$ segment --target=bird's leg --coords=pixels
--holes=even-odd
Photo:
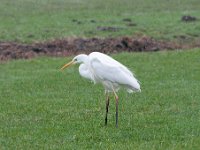
[[[105,125],[107,125],[107,116],[109,108],[109,95],[107,95],[106,102],[106,114],[105,121]]]
[[[118,99],[119,99],[117,94],[116,93],[114,89],[113,88],[113,92],[115,96],[116,104],[116,127],[118,127]]]
[[[118,127],[118,96],[114,97],[116,98],[116,127]]]

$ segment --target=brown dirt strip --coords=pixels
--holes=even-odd
[[[131,52],[141,52],[145,51],[145,52],[165,50],[186,49],[200,47],[200,42],[198,41],[192,42],[194,43],[187,44],[187,42],[173,42],[157,40],[146,36],[138,38],[129,37],[107,38],[101,39],[103,38],[75,38],[61,39],[50,41],[38,43],[28,44],[24,44],[13,42],[0,42],[0,61],[4,61],[14,59],[27,59],[32,58],[38,56],[60,56],[58,57],[65,56],[69,56],[78,54],[83,53],[89,53],[95,51],[106,53],[115,53],[124,51]]]

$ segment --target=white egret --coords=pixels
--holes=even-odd
[[[116,128],[118,125],[118,96],[116,93],[122,86],[124,88],[130,93],[134,91],[141,91],[140,89],[140,85],[138,81],[134,76],[132,72],[126,67],[120,63],[109,56],[99,52],[93,52],[88,55],[82,54],[76,56],[68,63],[64,65],[61,69],[62,70],[65,68],[77,63],[80,63],[79,72],[82,77],[92,80],[95,83],[100,83],[104,86],[106,95],[106,110],[105,125],[107,125],[107,117],[109,105],[109,92],[110,92],[114,93],[115,98],[116,102]]]

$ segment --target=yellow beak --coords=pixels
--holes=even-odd
[[[74,61],[73,60],[63,66],[61,69],[62,70],[74,64]]]

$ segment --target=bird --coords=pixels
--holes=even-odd
[[[140,83],[136,78],[134,74],[124,65],[111,57],[103,53],[97,52],[93,52],[88,55],[84,54],[80,54],[76,56],[68,63],[62,66],[61,70],[63,70],[68,67],[75,64],[80,64],[79,68],[79,72],[81,76],[94,82],[94,84],[98,83],[102,84],[105,90],[106,98],[106,108],[105,125],[107,125],[108,120],[109,102],[110,100],[109,93],[113,93],[115,98],[116,104],[116,117],[115,124],[117,128],[118,126],[118,106],[119,98],[117,94],[117,93],[121,87],[122,88],[126,89],[128,93],[137,92],[141,92]]]

